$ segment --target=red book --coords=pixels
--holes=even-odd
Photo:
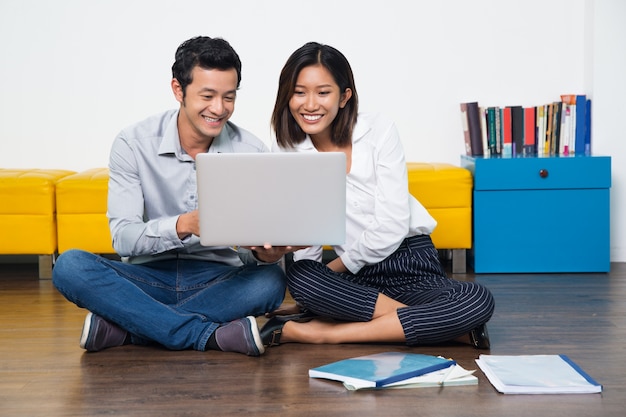
[[[535,107],[525,107],[524,110],[524,155],[534,155],[536,152],[536,132],[535,111]]]

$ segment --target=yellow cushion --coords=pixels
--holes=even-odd
[[[464,168],[444,163],[427,163],[407,162],[409,190],[425,207],[432,208],[447,208],[470,207],[472,203],[472,193],[473,179],[470,171]]]
[[[97,253],[114,253],[112,242],[106,214],[107,208],[108,168],[94,168],[65,177],[57,182],[56,195],[58,231],[58,249],[59,253],[75,248]]]
[[[32,254],[49,255],[55,253],[57,249],[55,210],[55,182],[63,177],[71,174],[75,171],[48,169],[0,169],[0,231],[0,254]]]
[[[437,249],[471,249],[472,225],[472,194],[473,180],[470,170],[449,164],[440,163],[407,162],[409,192],[419,200],[422,204],[437,221],[438,225],[432,235],[433,243]]]

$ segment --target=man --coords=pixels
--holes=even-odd
[[[202,152],[264,152],[268,149],[259,138],[229,122],[242,76],[240,58],[226,40],[196,37],[183,42],[176,51],[171,88],[180,107],[151,117],[121,131],[112,144],[109,167],[108,217],[115,251],[123,258],[121,262],[78,250],[67,251],[59,257],[53,271],[53,284],[69,300],[89,311],[83,327],[80,346],[90,352],[130,343],[141,345],[156,343],[173,350],[191,349],[233,351],[257,357],[265,351],[254,317],[272,311],[280,305],[285,293],[285,278],[282,269],[276,264],[287,248],[254,248],[204,247],[200,245],[196,187],[195,156]]]

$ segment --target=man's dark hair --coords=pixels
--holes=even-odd
[[[178,80],[183,92],[183,97],[185,96],[186,88],[192,81],[192,70],[196,65],[204,69],[213,69],[224,70],[235,69],[237,73],[237,87],[238,89],[241,81],[241,62],[239,56],[229,43],[225,40],[220,38],[212,38],[204,36],[199,36],[190,39],[182,43],[177,49],[175,56],[175,61],[172,67],[172,77]]]

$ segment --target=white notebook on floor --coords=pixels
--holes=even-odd
[[[566,355],[489,355],[481,354],[476,362],[492,384],[500,392],[506,394],[564,394],[587,393],[598,393],[602,392],[602,386],[594,380]]]

